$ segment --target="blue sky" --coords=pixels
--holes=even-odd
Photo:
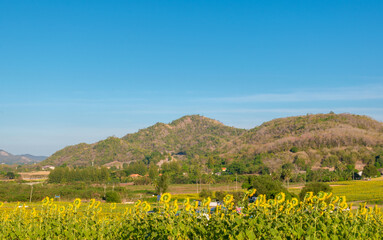
[[[49,155],[66,146],[83,142],[92,143],[110,136],[120,137],[159,122],[168,123],[186,114],[200,114],[220,121],[227,125],[244,128],[251,128],[271,119],[310,113],[345,112],[368,115],[379,121],[383,121],[383,30],[383,1],[154,1],[14,1],[0,0],[0,148],[15,154],[28,153],[39,155]]]

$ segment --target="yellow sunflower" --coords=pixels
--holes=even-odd
[[[283,203],[285,200],[285,193],[281,192],[280,193],[276,195],[275,200],[279,203]]]
[[[4,203],[2,202],[0,202],[0,207],[2,207]]]
[[[111,210],[114,210],[116,207],[116,203],[111,203],[110,206]]]
[[[160,201],[163,202],[168,203],[171,199],[171,194],[169,193],[165,193],[161,196]]]
[[[95,199],[91,199],[89,203],[89,208],[92,208],[94,205],[96,201]]]
[[[233,195],[229,194],[227,195],[223,198],[224,203],[226,204],[230,204],[233,200]]]
[[[306,201],[310,201],[313,196],[313,192],[306,192],[304,199]]]
[[[321,191],[319,192],[318,192],[317,196],[320,201],[324,201],[326,199],[326,195],[327,195],[325,192]]]
[[[76,198],[73,203],[76,208],[79,208],[81,204],[81,199],[80,198]]]
[[[186,211],[190,211],[190,210],[192,206],[188,203],[187,205],[186,203],[185,209]]]
[[[210,205],[211,199],[209,196],[207,199],[206,197],[203,201],[203,206],[208,207]]]
[[[296,198],[292,198],[291,202],[293,206],[297,206],[299,204],[299,200]]]
[[[61,214],[65,212],[65,206],[60,206],[59,209],[59,213],[61,213]]]
[[[183,201],[184,206],[185,205],[189,204],[190,200],[191,199],[187,198]]]
[[[136,208],[140,206],[141,202],[140,200],[137,200],[137,202],[135,202],[134,207]]]
[[[48,204],[50,199],[48,198],[50,197],[45,197],[42,201],[42,203],[44,206]]]

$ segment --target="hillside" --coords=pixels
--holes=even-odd
[[[262,162],[267,166],[274,169],[286,162],[291,162],[303,168],[303,165],[309,165],[313,167],[333,167],[338,161],[367,163],[374,154],[382,149],[383,143],[383,124],[366,116],[347,114],[329,114],[319,114],[275,119],[249,130],[240,129],[226,126],[218,121],[197,115],[185,116],[168,124],[159,123],[132,134],[128,134],[121,138],[112,137],[93,144],[87,144],[83,143],[65,148],[57,152],[42,163],[47,164],[60,165],[64,164],[84,166],[93,164],[100,165],[113,161],[124,162],[129,162],[146,159],[156,155],[157,160],[166,159],[171,155],[180,159],[185,155],[192,159],[204,156],[217,156],[229,163],[237,159],[253,159],[258,156],[262,156]]]
[[[293,162],[299,158],[307,164],[319,166],[334,167],[336,162],[334,161],[328,165],[325,160],[333,155],[339,160],[348,158],[350,163],[359,161],[365,163],[371,160],[371,155],[380,150],[383,145],[383,124],[366,116],[355,115],[351,114],[317,114],[302,116],[276,119],[265,123],[248,131],[243,135],[227,144],[221,151],[226,153],[229,157],[231,155],[250,158],[258,154],[263,154],[267,160],[264,162],[271,167],[287,162]],[[295,152],[290,151],[293,147],[299,152]]]
[[[0,163],[12,165],[13,164],[23,165],[24,164],[31,164],[35,163],[40,162],[46,159],[48,157],[42,156],[34,156],[29,154],[19,155],[14,155],[3,150],[0,150]]]
[[[245,130],[226,126],[219,122],[199,115],[185,116],[169,124],[159,123],[145,129],[139,130],[137,133],[129,134],[120,139],[115,137],[111,137],[105,140],[92,144],[87,144],[83,143],[73,146],[67,147],[55,153],[43,163],[46,164],[60,165],[64,164],[82,166],[91,165],[92,161],[97,165],[102,165],[113,161],[126,162],[130,162],[143,159],[149,156],[154,152],[159,152],[160,158],[165,158],[171,153],[175,154],[179,153],[183,154],[192,152],[202,154],[212,152],[222,146],[233,138],[240,136]]]

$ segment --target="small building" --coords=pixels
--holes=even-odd
[[[50,165],[45,165],[47,166],[43,166],[42,169],[42,170],[46,171],[47,170],[53,170],[56,168],[54,166]]]
[[[137,174],[132,174],[130,175],[129,176],[129,177],[134,178],[143,177],[141,175]]]

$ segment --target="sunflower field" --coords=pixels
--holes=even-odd
[[[378,207],[368,207],[364,204],[353,210],[344,196],[340,197],[321,192],[314,196],[311,192],[307,193],[303,201],[294,198],[287,200],[282,192],[274,198],[268,199],[263,195],[259,195],[254,203],[249,203],[248,198],[255,194],[255,190],[249,190],[241,202],[234,205],[232,195],[227,195],[224,199],[224,203],[214,208],[210,208],[210,198],[205,199],[201,202],[186,199],[182,201],[173,200],[169,193],[163,194],[159,203],[154,205],[147,202],[138,201],[132,206],[127,207],[122,204],[105,204],[93,199],[87,202],[77,199],[70,203],[61,203],[47,197],[43,199],[41,203],[28,205],[21,203],[14,205],[0,203],[0,239],[382,239],[383,233],[383,215]]]

